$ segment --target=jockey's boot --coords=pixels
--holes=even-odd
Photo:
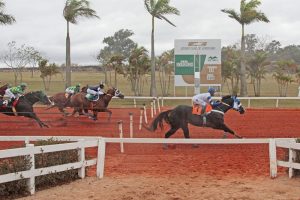
[[[207,113],[206,112],[206,105],[202,105],[201,114],[200,116],[202,116],[203,124],[204,127],[206,124],[206,120],[207,122],[206,117]]]
[[[201,115],[207,114],[206,113],[206,105],[202,105],[201,108]]]
[[[14,100],[15,102],[16,98],[11,98],[10,103],[9,101],[8,106],[10,106],[11,107],[14,114],[16,117],[18,115],[16,109],[14,105]]]

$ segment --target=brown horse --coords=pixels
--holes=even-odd
[[[88,115],[87,111],[90,110],[94,113],[90,116],[93,120],[97,120],[97,116],[98,112],[108,112],[109,116],[108,120],[112,119],[111,118],[112,113],[107,107],[113,96],[118,97],[122,99],[124,98],[124,95],[116,88],[111,88],[107,90],[107,91],[104,95],[100,96],[96,101],[90,101],[85,97],[85,93],[78,93],[72,96],[71,99],[71,103],[74,108],[74,110],[72,114],[73,115],[77,112],[82,113],[83,110],[85,115]]]
[[[49,98],[49,99],[52,103],[53,104],[49,107],[45,109],[47,110],[56,107],[58,108],[61,113],[65,116],[69,114],[64,110],[64,108],[69,107],[73,107],[70,100],[68,100],[68,94],[67,96],[65,92],[59,92],[61,93],[56,93],[56,94],[50,97]],[[83,87],[81,90],[82,93],[86,94],[87,87]]]

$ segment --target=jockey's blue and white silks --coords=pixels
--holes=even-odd
[[[210,104],[211,104],[212,100],[211,95],[210,93],[200,93],[202,94],[198,94],[194,96],[193,96],[192,100],[194,104],[205,106],[207,103]]]

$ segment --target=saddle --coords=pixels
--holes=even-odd
[[[212,108],[213,107],[209,104],[208,104],[204,107],[194,104],[193,106],[192,113],[193,114],[198,115],[209,114],[211,112]]]

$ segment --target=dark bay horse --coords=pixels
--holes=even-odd
[[[71,103],[74,108],[74,110],[72,114],[73,115],[77,112],[81,113],[83,110],[85,115],[88,115],[87,111],[90,110],[94,113],[91,117],[93,120],[97,120],[97,116],[98,112],[108,112],[109,116],[108,120],[112,119],[111,118],[112,112],[107,108],[109,103],[114,96],[119,98],[124,99],[124,95],[116,88],[111,88],[107,90],[105,94],[100,96],[98,100],[94,101],[89,101],[85,96],[87,95],[84,93],[78,93],[72,96],[71,99]]]
[[[168,110],[159,114],[153,121],[148,129],[151,131],[155,131],[158,125],[163,129],[163,121],[170,125],[170,129],[165,133],[165,138],[168,138],[176,132],[180,128],[183,130],[185,138],[190,138],[188,124],[191,124],[195,126],[208,127],[215,129],[224,130],[224,135],[225,137],[227,132],[233,135],[238,138],[242,138],[232,130],[226,125],[224,123],[224,115],[228,110],[233,109],[237,111],[241,114],[244,114],[245,111],[241,104],[239,99],[235,96],[228,95],[223,97],[219,105],[213,108],[213,109],[206,117],[206,124],[203,124],[203,117],[198,115],[192,114],[192,107],[185,105],[180,105],[171,110]]]
[[[73,107],[70,100],[69,102],[66,93],[67,92],[59,92],[61,93],[57,93],[50,97],[49,98],[50,102],[51,100],[52,105],[45,109],[47,110],[52,108],[57,107],[61,113],[65,116],[68,114],[64,109],[64,108],[69,107]],[[81,91],[82,93],[86,93],[87,87],[82,87]]]
[[[40,126],[41,127],[49,127],[45,123],[40,120],[34,112],[33,109],[33,104],[37,103],[35,102],[40,102],[44,104],[48,105],[51,103],[48,98],[46,94],[45,94],[41,91],[34,91],[36,92],[31,92],[27,93],[23,96],[19,97],[17,105],[15,106],[16,110],[16,114],[19,116],[22,116],[34,119]],[[0,110],[1,113],[11,116],[15,116],[15,114],[13,111],[11,106],[7,106],[5,107],[1,107]]]

